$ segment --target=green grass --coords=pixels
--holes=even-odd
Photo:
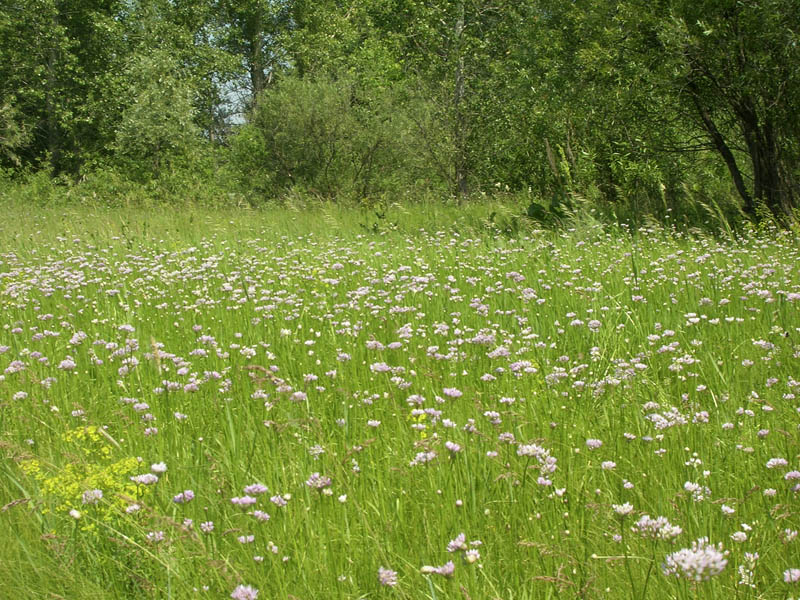
[[[259,588],[259,598],[786,598],[799,592],[783,580],[786,569],[800,568],[798,497],[790,471],[800,470],[797,368],[800,349],[798,246],[788,234],[721,241],[650,228],[633,235],[583,219],[567,231],[541,231],[517,217],[525,207],[489,201],[485,204],[396,206],[370,211],[326,205],[255,211],[78,207],[5,208],[0,241],[0,449],[4,458],[0,480],[0,582],[7,598],[228,598],[239,584]],[[705,536],[728,552],[722,572],[699,584],[662,573],[666,557]],[[664,517],[683,530],[674,540],[646,538],[630,528],[645,515]],[[481,556],[473,562],[446,547],[462,531]],[[270,488],[252,507],[230,502],[255,482]],[[162,461],[168,467],[153,486],[135,485],[131,480]],[[553,473],[523,449],[532,443],[556,460]],[[751,587],[741,582],[747,554],[757,552]],[[332,479],[324,493],[305,484],[314,472]],[[380,585],[379,566],[397,571],[397,586]],[[424,572],[453,560],[453,577]],[[104,495],[96,504],[84,504],[83,493],[98,488]],[[172,501],[184,489],[195,493],[190,503]],[[633,513],[621,517],[612,506],[628,502]],[[698,484],[703,499],[694,500],[686,482]],[[432,461],[409,465],[424,452],[436,453]],[[281,508],[268,499],[278,494],[288,500]],[[269,513],[269,521],[258,521],[252,510]],[[592,451],[588,438],[604,442]]]

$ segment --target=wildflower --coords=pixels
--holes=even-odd
[[[74,370],[77,366],[73,358],[68,356],[58,364],[58,368],[62,370],[69,371]]]
[[[655,538],[669,540],[676,537],[682,533],[682,528],[671,524],[665,517],[661,516],[654,519],[648,515],[644,515],[632,526],[632,531],[638,533],[644,537]]]
[[[82,503],[85,504],[96,505],[103,497],[103,493],[100,489],[85,490],[82,495]]]
[[[397,585],[397,573],[390,569],[385,568],[381,566],[378,570],[378,578],[381,585],[386,586],[392,587]]]
[[[800,569],[796,568],[791,568],[784,571],[783,575],[785,583],[795,583],[800,582]]]
[[[154,531],[146,534],[146,538],[148,542],[153,543],[157,543],[162,541],[165,539],[165,535],[163,531]]]
[[[460,452],[462,449],[460,445],[451,441],[446,441],[444,446],[448,449],[447,450],[454,454]]]
[[[447,547],[447,551],[451,553],[462,550],[467,550],[466,537],[464,533],[462,532],[454,539],[448,543]]]
[[[537,457],[544,456],[547,452],[545,449],[535,444],[530,444],[526,445],[522,445],[518,446],[517,451],[517,455],[522,456],[530,456]]]
[[[234,600],[256,600],[258,596],[258,589],[248,585],[238,585],[233,591],[230,596]]]
[[[464,392],[462,392],[456,388],[444,388],[443,391],[444,395],[453,398],[458,398],[462,396]]]
[[[244,493],[248,495],[253,494],[252,495],[265,493],[269,490],[266,486],[260,483],[256,483],[247,486],[243,489]]]
[[[684,485],[684,490],[690,493],[692,497],[693,501],[698,502],[703,501],[706,497],[711,495],[711,490],[707,487],[694,482],[687,481]]]
[[[471,564],[475,562],[480,559],[480,554],[478,550],[473,548],[466,551],[464,557],[467,562]]]
[[[279,507],[283,507],[287,505],[287,500],[283,497],[279,495],[275,495],[270,498],[271,502],[275,505]]]
[[[256,510],[251,513],[257,520],[264,522],[268,521],[270,519],[270,515],[268,513],[258,510]]]
[[[437,574],[441,575],[445,577],[450,577],[454,574],[455,566],[452,561],[448,561],[446,564],[438,567],[428,566],[424,566],[420,569],[422,574]]]
[[[231,498],[231,503],[238,506],[249,506],[255,504],[258,500],[254,497],[245,495],[241,497],[235,497]]]
[[[77,520],[81,518],[81,514],[78,510],[74,509],[69,510],[69,514],[72,518]]]
[[[130,480],[137,484],[146,485],[151,485],[155,484],[158,480],[158,476],[151,473],[148,473],[130,477]]]
[[[602,440],[596,439],[587,439],[586,441],[586,445],[589,450],[594,450],[600,448],[603,444]]]
[[[186,490],[173,497],[173,502],[179,504],[187,503],[194,499],[194,492],[191,490]]]
[[[237,541],[242,544],[246,544],[255,542],[254,541],[255,537],[254,535],[242,535],[237,538]]]
[[[754,571],[756,562],[759,557],[758,553],[751,553],[745,552],[743,563],[739,565],[738,570],[740,578],[738,585],[744,585],[752,588],[756,587],[754,580]]]
[[[612,504],[612,508],[617,515],[621,516],[625,516],[629,515],[633,512],[634,508],[630,503],[625,503],[621,505]]]
[[[727,558],[728,552],[722,550],[722,544],[715,545],[707,543],[709,538],[703,537],[692,543],[692,548],[680,550],[667,556],[662,567],[664,574],[668,576],[682,577],[695,582],[705,581],[718,574],[727,566]]]
[[[211,533],[214,529],[214,524],[212,521],[208,521],[200,524],[200,528],[203,533]]]
[[[316,490],[321,491],[325,489],[325,488],[329,488],[332,484],[330,477],[324,476],[317,472],[316,472],[311,474],[311,475],[305,483],[309,487]]]
[[[418,453],[412,461],[410,461],[409,466],[414,466],[432,461],[436,457],[436,453],[432,451],[427,452],[422,452]]]
[[[163,462],[158,462],[160,463],[155,463],[151,465],[151,470],[153,473],[162,474],[166,472],[167,471],[167,467],[165,463]]]

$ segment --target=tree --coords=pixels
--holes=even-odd
[[[147,54],[138,55],[126,75],[130,82],[128,94],[133,100],[123,111],[115,140],[115,147],[118,157],[130,172],[146,179],[159,176],[162,171],[187,158],[199,141],[199,130],[194,122],[195,110],[192,103],[194,91],[191,81],[172,55],[166,51],[154,50]]]
[[[800,5],[792,0],[760,0],[751,2],[704,0],[671,0],[660,2],[630,1],[617,3],[608,26],[614,33],[615,44],[606,43],[608,64],[629,72],[624,65],[637,64],[638,76],[620,79],[620,88],[638,97],[646,89],[648,106],[668,110],[654,118],[652,110],[645,115],[653,128],[665,120],[679,119],[686,129],[684,139],[692,140],[691,129],[704,135],[707,143],[725,164],[747,215],[756,216],[758,206],[763,206],[778,219],[791,219],[800,199],[798,188],[798,166],[800,162],[800,75],[796,67],[800,59]],[[658,98],[669,98],[674,104],[672,111],[658,102]],[[595,5],[592,10],[608,11]]]
[[[291,28],[290,7],[288,0],[214,0],[214,11],[217,23],[216,44],[238,59],[240,69],[246,74],[247,81],[243,87],[246,91],[245,104],[250,107],[254,106],[260,96],[274,79],[277,72],[286,67],[285,50],[283,46],[284,37]]]
[[[4,163],[16,166],[21,166],[21,162],[18,156],[17,151],[26,141],[27,136],[24,128],[19,122],[19,116],[13,105],[13,99],[0,104],[0,168]]]

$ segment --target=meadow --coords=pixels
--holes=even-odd
[[[388,215],[337,208],[232,211],[3,207],[0,254],[0,598],[465,599],[786,599],[800,596],[800,246],[792,234],[773,231],[720,238],[650,226],[635,231],[584,220],[550,232],[516,220],[510,208],[488,203],[478,206],[391,208]]]

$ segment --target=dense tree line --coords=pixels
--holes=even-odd
[[[546,212],[578,210],[584,203],[664,217],[669,211],[733,208],[752,218],[769,214],[790,221],[800,201],[800,4],[794,0],[571,0],[5,0],[0,5],[0,168],[7,178],[42,172],[69,182],[103,171],[134,181],[151,182],[182,172],[211,177],[222,168],[252,200],[298,193],[363,201],[430,194],[462,196],[501,189],[532,194]]]

